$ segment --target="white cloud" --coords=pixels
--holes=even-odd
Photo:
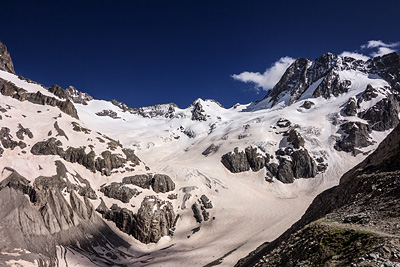
[[[346,51],[342,52],[339,56],[345,57],[349,57],[359,60],[368,61],[366,60],[371,59],[367,56],[359,53],[353,52]]]
[[[255,72],[243,72],[239,74],[233,74],[231,78],[247,83],[255,83],[257,91],[260,87],[264,90],[268,90],[272,88],[280,79],[286,70],[294,61],[294,59],[290,57],[282,57],[263,73]]]
[[[375,52],[371,53],[372,58],[373,57],[380,56],[394,52],[398,51],[391,48],[385,47],[379,47],[377,52]]]
[[[388,43],[390,44],[385,43],[380,40],[371,40],[366,44],[361,46],[362,49],[368,48],[385,47],[395,47],[399,45],[399,43]]]
[[[398,51],[396,50],[398,49],[393,49],[399,46],[400,44],[399,42],[393,43],[385,43],[380,40],[369,40],[368,43],[361,46],[361,49],[365,50],[370,49],[375,49],[378,51],[374,51],[370,52],[370,55],[373,57],[380,56],[394,52]]]

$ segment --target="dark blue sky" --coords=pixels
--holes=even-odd
[[[315,58],[328,51],[339,54],[343,51],[355,51],[370,40],[381,40],[388,43],[400,41],[400,2],[396,0],[374,1],[267,1],[179,0],[105,1],[23,1],[13,0],[1,5],[1,17],[0,40],[6,44],[12,56],[17,73],[49,86],[55,83],[63,87],[73,85],[96,98],[109,100],[115,98],[133,107],[172,102],[184,108],[198,97],[215,99],[228,107],[238,102],[245,103],[263,98],[265,92],[257,94],[252,85],[236,81],[230,76],[245,71],[256,71],[263,72],[282,56]]]

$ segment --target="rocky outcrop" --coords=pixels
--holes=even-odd
[[[266,180],[272,181],[273,176],[278,180],[284,183],[293,183],[295,179],[302,178],[313,178],[317,175],[318,167],[316,163],[305,148],[294,150],[290,148],[276,150],[277,159],[279,160],[279,164],[273,163],[266,164],[266,168],[268,171]]]
[[[239,152],[239,149],[236,147],[233,152],[229,152],[229,153],[223,155],[221,159],[221,163],[231,172],[233,173],[237,173],[241,172],[248,171],[250,170],[250,166],[248,161],[247,160],[246,154],[243,150]]]
[[[348,116],[353,116],[357,115],[357,107],[356,100],[354,98],[350,98],[347,104],[346,105],[343,109],[344,114]]]
[[[122,148],[122,152],[125,154],[127,161],[129,161],[131,162],[133,167],[139,165],[140,165],[141,160],[134,154],[134,150],[127,148]]]
[[[369,122],[372,130],[379,131],[383,131],[391,129],[397,126],[399,122],[399,115],[400,109],[399,102],[392,96],[383,99],[367,110],[358,114],[359,117]]]
[[[122,181],[123,184],[132,184],[140,187],[146,189],[150,189],[150,187],[152,188],[154,192],[159,193],[164,193],[169,192],[175,190],[175,184],[169,176],[162,174],[143,174],[139,175],[135,175],[133,176],[124,177]]]
[[[27,253],[27,259],[34,264],[33,259],[42,266],[56,266],[58,262],[56,254],[56,246],[65,246],[72,250],[77,249],[83,253],[94,251],[94,247],[98,249],[117,250],[118,246],[128,247],[127,243],[118,236],[96,215],[90,202],[86,197],[81,198],[76,195],[74,185],[68,182],[65,166],[58,162],[57,167],[57,174],[51,177],[37,177],[33,184],[12,169],[6,168],[10,175],[0,183],[0,234],[2,238],[2,252],[7,253],[16,259],[23,257]],[[96,261],[106,264],[107,259],[98,254]],[[27,251],[16,256],[12,254],[15,249]]]
[[[87,101],[88,102],[94,99],[89,95],[87,93],[83,93],[79,91],[74,87],[70,86],[64,90],[64,89],[59,86],[55,84],[48,88],[49,92],[53,93],[54,94],[58,97],[63,99],[67,99],[75,103],[80,104],[87,105]]]
[[[203,109],[202,104],[201,106],[200,102],[198,102],[194,104],[194,109],[193,107],[192,115],[191,119],[195,121],[205,121],[207,120],[207,116],[203,113],[205,112]]]
[[[351,121],[341,124],[340,129],[347,135],[343,135],[341,139],[337,140],[334,148],[339,151],[351,152],[354,156],[362,152],[357,148],[363,148],[371,145],[374,143],[370,139],[369,134],[373,131],[369,125],[359,122],[349,122]]]
[[[175,184],[169,176],[161,174],[156,174],[152,176],[151,185],[154,192],[159,193],[165,193],[171,191],[173,191],[175,188]]]
[[[132,108],[128,106],[124,103],[114,99],[110,101],[112,102],[111,103],[118,107],[124,112],[128,112],[132,114],[136,114],[146,118],[160,117],[171,118],[175,116],[175,111],[178,106],[174,103],[164,104],[160,104],[151,106],[136,108]]]
[[[197,203],[194,203],[192,206],[193,217],[194,217],[197,223],[201,223],[203,220],[201,212],[199,207]]]
[[[73,86],[69,86],[69,87],[65,89],[66,93],[68,94],[68,98],[73,102],[79,104],[87,105],[88,102],[94,99],[93,98],[93,97],[86,93],[84,93],[78,90]]]
[[[137,214],[133,214],[133,212],[125,208],[121,208],[114,204],[111,208],[104,213],[103,217],[116,223],[116,226],[122,231],[133,236],[141,242],[147,244],[152,242],[156,243],[160,240],[162,236],[171,235],[175,216],[171,202],[162,201],[154,196],[146,196],[142,202]],[[100,209],[103,210],[104,206]]]
[[[11,57],[8,51],[6,46],[1,42],[0,43],[0,70],[15,74],[13,63],[11,59]]]
[[[202,195],[200,198],[201,204],[207,209],[212,209],[213,207],[211,200],[205,195]]]
[[[314,104],[315,106],[315,103],[311,101],[304,101],[303,105],[301,106],[304,107],[306,109],[310,109]]]
[[[110,117],[114,119],[118,119],[121,117],[118,117],[118,115],[115,111],[111,110],[103,110],[103,111],[95,113],[98,116],[106,116]]]
[[[33,138],[33,133],[29,130],[31,129],[25,128],[20,124],[18,124],[18,126],[19,130],[16,132],[16,136],[21,140],[25,140],[24,139],[25,134],[27,136],[31,139]]]
[[[393,53],[387,54],[382,56],[376,57],[368,61],[368,67],[372,73],[377,74],[388,82],[394,90],[400,93],[400,57],[398,53],[394,52]]]
[[[25,143],[21,141],[14,141],[10,133],[10,129],[6,127],[2,127],[0,130],[0,141],[4,149],[13,149],[18,146],[22,149],[26,147],[26,145]]]
[[[314,160],[311,158],[306,149],[295,150],[291,155],[292,161],[292,165],[293,173],[295,178],[312,178],[316,176],[317,172],[317,166]]]
[[[297,95],[301,95],[305,91],[308,86],[307,79],[307,71],[310,66],[310,61],[305,58],[299,58],[290,66],[288,68],[285,72],[280,80],[266,96],[265,98],[271,97],[272,106],[273,105],[277,104],[280,98],[284,92],[288,92],[292,94],[296,94],[296,96],[290,98],[289,105],[293,103],[296,99]]]
[[[104,193],[105,196],[122,201],[124,203],[129,203],[132,197],[134,197],[138,196],[141,192],[134,188],[134,189],[124,186],[123,183],[112,182],[110,185],[105,186],[100,189],[100,191]]]
[[[34,104],[54,106],[59,108],[63,112],[79,120],[75,107],[72,102],[68,98],[64,101],[57,99],[57,98],[45,95],[38,91],[36,93],[32,93],[28,92],[24,89],[20,88],[16,86],[12,83],[0,78],[0,93],[3,95],[12,97],[20,101],[26,101],[30,102]]]
[[[334,95],[336,97],[340,95],[338,94],[346,93],[349,89],[351,85],[351,81],[349,80],[340,80],[339,74],[335,71],[330,71],[323,79],[313,93],[313,97],[317,98],[321,96],[327,99]]]
[[[369,84],[368,84],[366,89],[361,95],[358,99],[357,102],[357,107],[360,108],[361,103],[364,101],[369,101],[377,97],[378,96],[377,89],[376,89]]]
[[[150,189],[152,179],[152,175],[150,174],[139,174],[141,175],[136,175],[125,177],[123,178],[122,183],[125,184],[130,184],[135,185],[144,189]]]
[[[258,148],[249,146],[245,148],[245,152],[248,163],[252,171],[256,172],[264,168],[265,164],[269,162],[269,156],[263,156],[257,152],[257,149]]]
[[[230,171],[233,173],[237,173],[247,171],[251,169],[256,172],[264,168],[265,164],[269,162],[269,155],[263,156],[257,152],[257,148],[249,146],[243,151],[239,152],[238,148],[236,147],[233,152],[228,153],[223,155],[221,159],[221,163]]]
[[[218,145],[212,144],[210,146],[205,149],[202,153],[202,155],[206,156],[206,157],[211,154],[213,154],[218,151],[219,147]]]
[[[66,161],[79,164],[94,172],[98,171],[107,176],[111,175],[111,170],[123,167],[130,159],[134,159],[134,162],[131,161],[131,165],[135,165],[138,161],[138,157],[134,158],[130,152],[125,152],[128,154],[127,158],[122,158],[117,154],[113,154],[108,150],[101,152],[101,157],[96,157],[95,151],[91,151],[88,153],[85,152],[86,148],[82,147],[78,148],[70,147],[65,151],[62,147],[62,143],[58,140],[53,137],[48,140],[36,143],[31,149],[31,153],[35,155],[58,155]]]
[[[292,144],[295,149],[299,149],[300,147],[304,147],[305,141],[301,135],[294,129],[290,129],[288,133],[287,141],[291,144]]]

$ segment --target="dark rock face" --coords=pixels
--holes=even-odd
[[[361,148],[366,147],[373,144],[370,140],[369,133],[373,132],[369,125],[358,122],[345,122],[339,127],[343,132],[347,134],[347,136],[343,136],[342,139],[338,140],[335,145],[334,148],[339,151],[351,152],[355,155],[362,152],[356,148]]]
[[[347,80],[345,80],[341,81],[338,73],[333,71],[332,71],[327,74],[319,85],[313,93],[313,97],[317,98],[321,96],[327,99],[331,97],[332,95],[337,97],[339,94],[346,93],[349,89],[351,85],[351,81]]]
[[[133,167],[139,165],[140,165],[141,160],[134,154],[134,150],[127,148],[123,148],[122,150],[126,157],[126,159],[132,163]]]
[[[62,145],[61,141],[57,140],[57,139],[53,137],[45,141],[36,143],[31,149],[31,153],[34,155],[55,155],[64,156],[64,150],[59,146],[63,146]]]
[[[173,118],[175,114],[175,109],[179,107],[174,103],[156,105],[145,107],[135,108],[131,108],[124,103],[114,99],[110,102],[124,111],[122,112],[128,112],[132,114],[136,114],[146,118],[161,117],[169,118]]]
[[[378,91],[374,88],[369,84],[366,89],[361,95],[357,101],[357,107],[359,108],[361,103],[364,101],[369,101],[378,96],[377,92]]]
[[[161,174],[155,174],[152,179],[152,189],[157,193],[165,193],[171,191],[173,191],[175,188],[175,184],[169,176]]]
[[[96,209],[96,211],[103,215],[104,214],[108,211],[108,209],[103,199],[101,197],[100,199],[101,201],[99,205]]]
[[[371,126],[372,130],[379,131],[383,131],[391,129],[397,126],[399,122],[399,116],[400,108],[399,103],[392,95],[387,98],[383,99],[370,108],[365,112],[359,114],[359,117],[368,121]]]
[[[200,199],[202,204],[203,205],[205,209],[212,209],[213,207],[211,200],[205,195],[202,195]]]
[[[229,170],[233,173],[237,173],[247,171],[251,169],[256,172],[260,170],[265,167],[265,166],[269,161],[269,155],[263,156],[257,152],[257,148],[249,146],[249,147],[245,148],[245,151],[239,152],[238,148],[236,147],[233,152],[228,153],[223,155],[221,159],[221,163]]]
[[[392,87],[395,91],[400,92],[400,55],[395,52],[374,58],[368,61],[368,67],[370,68],[371,72],[377,74],[388,82]]]
[[[277,122],[277,124],[276,122],[277,127],[281,128],[285,128],[290,126],[291,124],[292,123],[288,120],[284,118],[280,118]]]
[[[23,89],[16,86],[12,83],[4,80],[0,78],[0,93],[6,96],[10,96],[20,101],[28,101],[34,104],[54,106],[58,107],[61,111],[79,120],[75,107],[72,102],[68,99],[62,101],[50,96],[44,95],[39,91],[35,93],[30,93]]]
[[[130,234],[143,243],[147,244],[153,242],[155,243],[159,241],[162,236],[171,235],[175,216],[171,202],[162,201],[154,196],[147,196],[142,202],[137,214],[133,214],[133,212],[125,208],[121,208],[114,204],[111,209],[106,211],[103,215],[103,217],[116,223],[117,227],[124,232]],[[103,210],[104,206],[100,209]]]
[[[292,144],[295,149],[299,149],[300,147],[304,147],[305,141],[302,137],[295,129],[290,129],[288,133],[287,141]]]
[[[204,111],[202,106],[198,101],[194,106],[192,113],[192,115],[191,119],[197,121],[206,121],[207,119],[206,115],[203,113],[206,111]]]
[[[279,149],[276,153],[279,164],[274,163],[270,163],[266,164],[266,167],[269,172],[266,179],[272,181],[273,177],[284,183],[293,183],[295,179],[300,178],[312,178],[317,175],[318,167],[316,163],[309,154],[307,150],[304,148],[294,150],[290,148],[284,149]]]
[[[305,150],[297,150],[295,151],[291,154],[293,167],[293,171],[294,177],[299,178],[311,178],[316,176],[317,172],[317,166],[314,160],[309,156],[308,152],[304,149]]]
[[[101,192],[103,192],[105,196],[122,201],[124,203],[129,203],[132,197],[134,197],[138,196],[141,192],[140,192],[136,189],[128,188],[130,187],[123,186],[123,183],[119,183],[113,182],[109,185],[105,186],[100,189]]]
[[[16,135],[19,139],[24,140],[24,136],[26,135],[31,139],[33,138],[33,134],[28,128],[24,128],[20,123],[18,126],[19,130],[16,133]]]
[[[123,178],[122,183],[127,184],[132,184],[140,187],[146,189],[150,189],[150,187],[152,188],[154,192],[159,193],[164,193],[169,192],[175,190],[175,184],[169,176],[162,174],[140,174],[142,175],[137,175],[125,177]]]
[[[70,86],[64,90],[64,89],[59,86],[55,84],[48,88],[49,92],[50,92],[63,99],[68,99],[75,103],[80,104],[87,105],[87,102],[91,101],[93,98],[89,95],[87,93],[83,93],[79,91],[74,87]]]
[[[125,177],[123,178],[122,183],[127,184],[132,184],[140,187],[144,189],[150,189],[152,178],[150,175],[146,174],[140,174],[142,175],[137,175]]]
[[[245,148],[245,151],[246,157],[251,169],[255,172],[259,171],[260,170],[265,167],[265,164],[268,163],[269,159],[269,157],[264,157],[257,153],[257,148],[249,146],[250,147]]]
[[[274,106],[279,101],[279,97],[283,92],[288,91],[291,93],[295,93],[297,91],[300,95],[305,91],[307,87],[307,83],[306,76],[310,61],[305,58],[299,58],[286,70],[284,74],[280,80],[267,95],[266,97],[271,97],[271,102],[272,100]],[[296,96],[290,99],[289,105],[295,101]]]
[[[121,118],[117,116],[119,115],[114,111],[110,110],[103,110],[103,111],[95,113],[98,116],[106,116],[110,117],[114,119],[118,119]]]
[[[1,42],[0,43],[0,70],[1,70],[15,74],[13,63],[11,59],[11,57],[8,51],[6,46]]]
[[[72,122],[73,130],[79,132],[84,132],[86,134],[90,134],[91,132],[91,130],[83,127],[79,124],[76,122]]]
[[[2,127],[0,130],[0,141],[4,149],[13,149],[18,146],[22,149],[26,147],[26,145],[24,142],[20,141],[16,142],[18,141],[13,140],[12,136],[10,134],[10,129],[6,127]]]
[[[241,172],[248,171],[250,170],[250,166],[245,152],[241,151],[240,153],[237,148],[235,148],[234,151],[223,155],[221,159],[221,163],[230,171],[233,173],[237,173]]]
[[[68,98],[73,102],[79,104],[87,105],[87,102],[93,100],[93,97],[86,93],[82,93],[82,92],[77,90],[75,87],[71,86],[65,89],[65,90],[68,95]]]
[[[346,105],[343,110],[344,113],[348,116],[353,116],[357,115],[357,107],[356,102],[354,98],[351,98]]]
[[[293,183],[295,178],[294,175],[293,170],[293,166],[292,162],[286,159],[282,159],[279,164],[276,178],[280,181],[284,183]]]
[[[194,203],[192,206],[192,210],[194,218],[195,218],[197,223],[201,223],[203,220],[201,211],[197,203]]]

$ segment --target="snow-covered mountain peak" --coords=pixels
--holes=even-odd
[[[399,72],[398,74],[399,55],[395,52],[390,54],[374,58],[367,61],[359,60],[349,57],[343,57],[330,53],[324,54],[313,61],[305,58],[299,58],[288,68],[279,81],[268,93],[260,103],[255,103],[249,107],[253,110],[263,108],[270,108],[282,102],[286,105],[291,105],[300,99],[304,99],[303,94],[307,92],[310,96],[328,98],[345,93],[350,89],[352,81],[348,79],[344,79],[345,75],[342,74],[351,72],[355,75],[370,75],[385,79],[395,89],[400,88],[398,82]]]

